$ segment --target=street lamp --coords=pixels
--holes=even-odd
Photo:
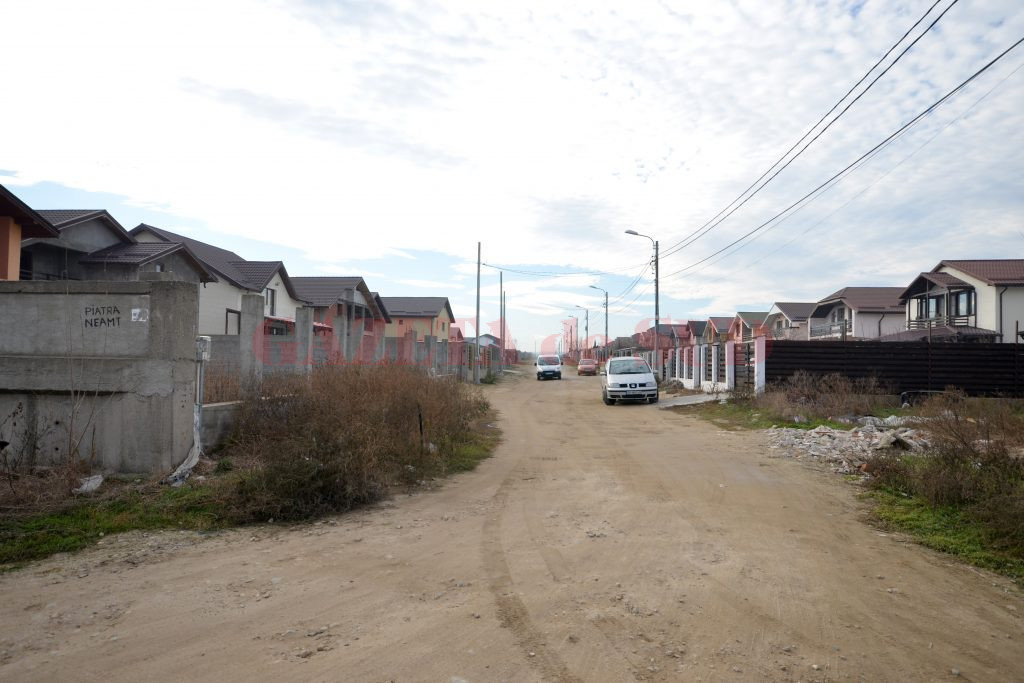
[[[575,323],[573,326],[573,335],[575,338],[575,348],[578,353],[579,342],[578,337],[578,316],[574,315],[567,316],[575,321]],[[572,347],[574,342],[571,336],[569,340],[570,349],[568,354],[571,358],[573,351]]]
[[[655,320],[654,333],[655,373],[660,379],[661,375],[659,368],[660,362],[659,336],[658,331],[660,322],[659,305],[659,283],[658,279],[659,269],[659,246],[658,241],[647,235],[642,234],[631,229],[624,232],[627,234],[637,236],[645,237],[652,242],[654,249],[654,271],[655,293]]]
[[[589,309],[578,305],[574,307],[585,311],[585,326],[584,343],[589,344]]]
[[[590,285],[590,287],[600,291],[604,292],[604,296],[605,300],[604,302],[605,312],[605,343],[606,347],[609,343],[608,334],[608,291],[594,285]]]

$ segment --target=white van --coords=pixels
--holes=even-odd
[[[541,355],[535,364],[537,371],[537,380],[552,378],[561,380],[561,362],[559,356],[555,355]]]
[[[657,403],[659,399],[659,389],[653,372],[645,359],[638,357],[614,357],[607,361],[604,374],[602,378],[602,400],[607,405],[611,405],[620,400],[644,400],[649,403]]]

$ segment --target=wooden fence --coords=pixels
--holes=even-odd
[[[1024,346],[1016,344],[984,343],[871,342],[841,341],[768,341],[765,357],[765,379],[768,384],[784,380],[801,370],[814,374],[836,373],[851,378],[875,378],[893,392],[936,390],[955,387],[973,395],[1024,396]]]

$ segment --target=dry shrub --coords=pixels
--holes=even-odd
[[[1024,418],[1012,400],[969,398],[959,391],[949,391],[928,400],[922,407],[931,444],[927,456],[910,459],[902,458],[898,464],[880,457],[874,461],[876,483],[922,497],[934,506],[953,506],[965,508],[988,529],[993,543],[998,547],[1024,548],[1024,459],[1021,448],[1024,443]]]
[[[238,370],[213,363],[206,366],[204,373],[203,400],[205,404],[217,403],[240,400],[243,395],[242,387]]]
[[[797,417],[827,419],[851,415],[863,415],[870,414],[880,408],[897,405],[897,398],[885,390],[875,377],[851,379],[838,374],[815,375],[804,371],[799,371],[784,381],[770,385],[764,394],[756,398],[756,406],[764,412],[783,419],[790,419]]]
[[[237,463],[249,463],[249,469],[239,477],[236,493],[237,521],[290,520],[344,510],[382,498],[392,484],[414,482],[445,469],[446,460],[467,436],[473,420],[488,407],[476,390],[454,379],[430,377],[420,369],[397,365],[329,365],[315,368],[310,376],[282,375],[267,378],[257,395],[244,401],[239,414],[234,436],[227,452]]]

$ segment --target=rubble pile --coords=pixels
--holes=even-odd
[[[858,426],[849,430],[835,429],[825,426],[820,426],[810,430],[773,427],[767,430],[770,448],[775,452],[772,457],[810,458],[831,465],[835,472],[845,474],[867,472],[867,462],[873,455],[893,449],[916,451],[928,446],[927,434],[918,427],[921,420],[895,416],[883,419],[869,416],[856,419]]]

